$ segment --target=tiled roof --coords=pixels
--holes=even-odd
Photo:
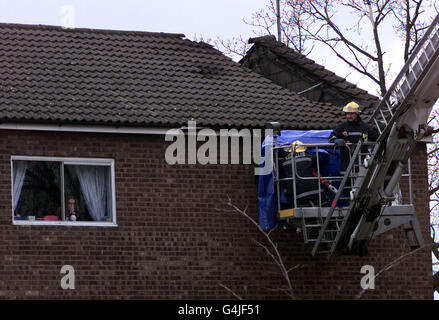
[[[277,85],[233,61],[209,45],[188,40],[181,34],[176,34],[80,29],[64,29],[60,27],[33,25],[0,24],[0,122],[27,122],[175,127],[186,125],[188,120],[195,119],[198,126],[227,127],[262,127],[267,121],[279,121],[285,127],[297,129],[331,129],[342,117],[339,107],[311,102]]]
[[[333,72],[321,65],[294,50],[294,49],[288,47],[284,44],[276,40],[275,36],[271,35],[249,39],[249,43],[252,43],[258,46],[262,46],[268,49],[277,56],[284,59],[285,63],[293,64],[296,68],[300,68],[316,79],[317,81],[322,82],[326,85],[339,92],[352,98],[361,103],[361,105],[368,109],[375,106],[379,103],[379,98],[367,92],[368,91],[358,88],[356,85],[349,82],[344,78],[338,76]],[[240,61],[242,62],[248,57],[246,56]]]

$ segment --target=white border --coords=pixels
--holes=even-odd
[[[76,226],[99,227],[118,227],[117,223],[111,222],[103,222],[81,221],[76,222],[66,221],[43,221],[37,220],[33,221],[23,220],[13,220],[13,225],[30,226],[36,226],[34,225],[43,226]]]
[[[106,222],[80,221],[77,222],[63,221],[42,221],[38,220],[33,221],[25,220],[14,220],[14,211],[11,205],[13,226],[14,225],[28,226],[33,225],[56,226],[79,226],[102,227],[117,227],[116,214],[116,204],[115,181],[115,172],[114,159],[94,158],[85,158],[63,157],[28,156],[13,155],[10,160],[11,170],[11,191],[12,205],[13,203],[13,160],[38,161],[48,161],[61,162],[68,165],[94,165],[109,166],[111,171],[111,183],[112,205],[112,222]]]

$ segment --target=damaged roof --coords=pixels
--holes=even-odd
[[[263,127],[268,121],[279,121],[283,128],[300,129],[330,129],[343,118],[340,109],[332,104],[312,102],[279,86],[235,62],[208,44],[190,41],[181,34],[83,29],[68,29],[52,26],[9,24],[0,24],[0,122],[17,122],[135,126],[178,127],[186,125],[188,120],[197,120],[197,125],[216,127]]]
[[[247,54],[239,63],[243,63],[251,57],[257,47],[261,47],[265,48],[275,56],[278,62],[288,64],[305,71],[308,75],[314,79],[316,83],[322,82],[326,88],[330,88],[332,90],[349,98],[359,102],[362,106],[366,108],[366,112],[379,103],[379,98],[358,87],[344,78],[336,75],[335,73],[327,69],[313,60],[299,53],[293,49],[276,40],[276,37],[272,35],[268,35],[249,39],[249,43],[254,45],[252,46]]]

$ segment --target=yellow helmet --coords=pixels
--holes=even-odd
[[[292,145],[292,150],[293,150],[297,153],[305,152],[307,148],[306,147],[306,146],[301,145],[304,144],[300,141],[299,140],[295,141]]]
[[[343,111],[344,112],[361,113],[359,105],[355,102],[352,101],[344,106]]]

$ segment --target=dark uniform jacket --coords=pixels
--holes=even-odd
[[[335,139],[345,139],[347,142],[354,143],[358,142],[362,137],[364,141],[374,142],[378,138],[378,134],[376,130],[368,124],[362,121],[359,115],[355,120],[350,122],[346,121],[336,126],[331,133],[329,139],[330,142],[334,142]]]
[[[346,121],[336,126],[331,133],[329,137],[329,142],[333,143],[335,139],[344,139],[348,143],[357,143],[361,138],[364,141],[373,142],[377,140],[378,134],[376,130],[368,124],[361,120],[359,115],[355,120],[350,122]],[[340,173],[343,175],[349,163],[350,159],[349,153],[347,147],[341,147],[340,150]],[[364,146],[361,151],[363,154],[368,152],[367,146]]]
[[[317,159],[315,154],[309,154],[306,152],[295,154],[295,163],[297,175],[295,177],[296,184],[295,187],[295,194],[298,206],[318,206],[320,201],[322,205],[325,205],[328,200],[323,186],[319,186],[319,182],[313,173],[313,168],[316,168],[317,164]],[[280,167],[280,178],[293,178],[292,161],[292,156],[291,152],[285,152],[281,149],[279,161]],[[294,185],[293,180],[288,180],[282,184],[287,195],[293,199],[294,195]],[[312,179],[306,179],[308,178],[314,178]]]

